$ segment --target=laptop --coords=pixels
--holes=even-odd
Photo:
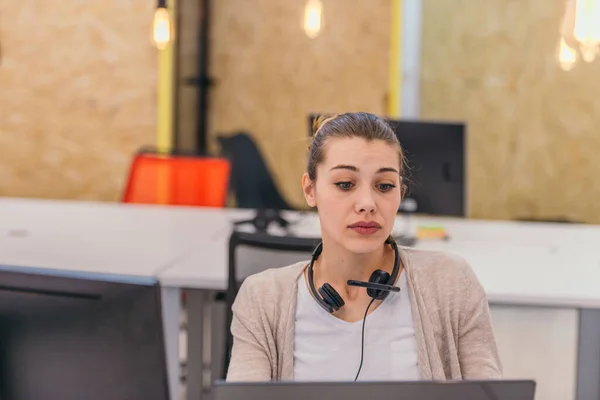
[[[212,390],[212,400],[248,400],[279,399],[283,400],[332,399],[357,400],[371,399],[386,400],[534,400],[535,384],[533,380],[453,381],[430,381],[366,382],[242,382],[226,382],[221,380],[214,382]]]

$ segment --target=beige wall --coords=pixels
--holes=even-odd
[[[527,217],[540,218],[564,217],[582,221],[600,223],[600,163],[598,157],[600,150],[600,59],[594,64],[582,65],[569,72],[562,71],[555,62],[555,52],[564,2],[560,0],[492,1],[468,0],[423,1],[423,36],[421,82],[421,111],[424,118],[465,119],[469,125],[469,175],[471,215],[475,217],[510,219]]]
[[[557,67],[554,57],[563,1],[526,0],[489,2],[440,0],[424,2],[421,84],[421,109],[423,118],[465,120],[469,123],[469,185],[470,215],[480,218],[567,218],[600,223],[600,164],[595,161],[600,148],[600,100],[600,61],[565,72]],[[126,1],[86,2],[67,0],[50,5],[39,0],[25,0],[0,4],[0,106],[0,195],[109,200],[119,199],[132,150],[155,141],[156,52],[150,41],[149,30],[155,3]],[[245,128],[254,134],[285,196],[296,205],[303,205],[299,182],[306,160],[307,113],[314,111],[369,111],[384,114],[388,87],[390,0],[359,0],[349,6],[346,0],[324,0],[325,29],[317,39],[307,39],[301,27],[304,2],[261,0],[221,0],[213,3],[211,74],[216,83],[211,92],[211,145],[216,134]],[[193,70],[194,49],[181,49],[189,60],[189,75]],[[193,132],[194,126],[181,120],[183,130]],[[188,113],[195,112],[190,91]]]
[[[305,1],[243,0],[220,0],[214,2],[211,47],[211,74],[216,81],[211,93],[211,115],[210,126],[212,146],[216,134],[232,132],[237,129],[247,129],[254,135],[286,198],[295,205],[304,206],[299,181],[305,168],[308,129],[307,114],[314,111],[366,111],[384,113],[388,86],[389,44],[391,16],[389,0],[323,0],[325,25],[322,35],[312,40],[306,37],[302,28]]]
[[[131,154],[138,146],[155,143],[156,67],[157,55],[151,41],[151,25],[155,2],[118,0],[96,1],[64,0],[60,1],[21,0],[1,2],[0,7],[0,43],[2,56],[0,66],[0,196],[116,200],[120,198]]]

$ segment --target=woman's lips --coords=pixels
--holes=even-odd
[[[382,228],[379,223],[372,221],[359,221],[349,225],[349,228],[358,233],[362,235],[371,235],[375,233]]]

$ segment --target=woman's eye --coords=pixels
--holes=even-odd
[[[343,190],[350,190],[352,187],[352,183],[350,182],[337,182],[335,185],[339,188]]]
[[[397,186],[390,184],[381,184],[379,185],[378,185],[380,190],[384,192],[386,192]]]

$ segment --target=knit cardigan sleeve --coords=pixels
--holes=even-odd
[[[470,267],[464,268],[465,276],[465,297],[464,308],[459,321],[458,344],[458,356],[462,373],[464,379],[502,379],[502,368],[497,347],[495,340],[490,311],[486,295],[482,286]]]
[[[272,365],[272,356],[268,342],[265,326],[259,302],[256,293],[257,289],[254,284],[254,279],[250,277],[244,281],[237,295],[232,307],[233,315],[231,326],[231,331],[233,338],[233,344],[230,362],[226,378],[227,381],[271,381],[273,376]]]

